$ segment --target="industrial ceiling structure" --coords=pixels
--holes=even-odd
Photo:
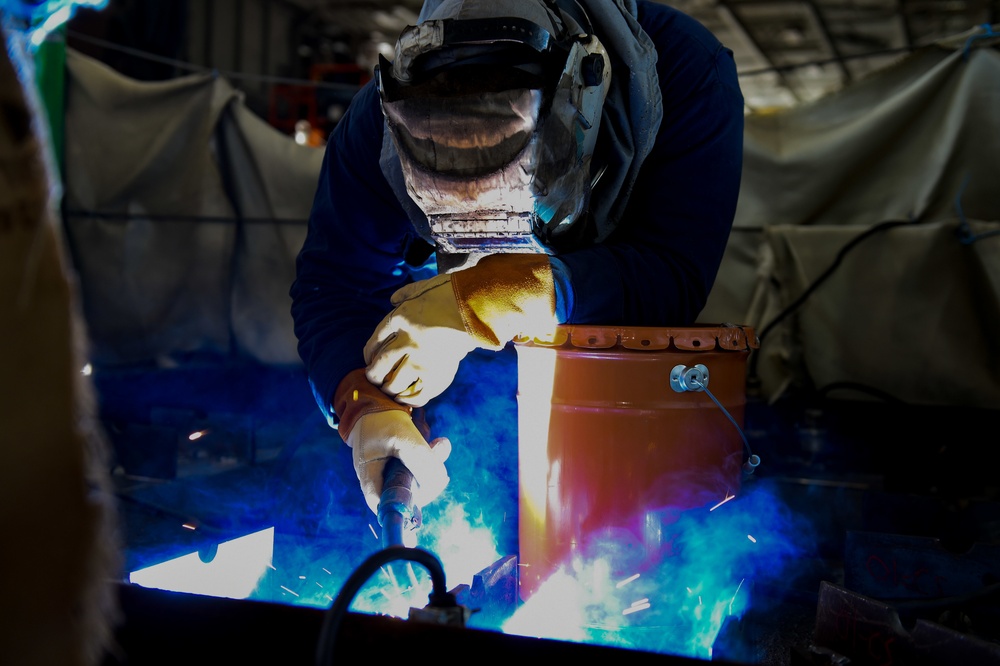
[[[832,93],[900,59],[915,48],[970,32],[988,30],[1000,20],[1000,0],[672,0],[668,3],[698,19],[734,51],[748,110],[757,111],[794,106]],[[423,0],[288,0],[312,13],[313,25],[333,35],[345,37],[355,44],[383,40],[392,41],[402,28],[414,22]]]

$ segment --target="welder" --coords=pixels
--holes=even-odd
[[[398,457],[416,477],[415,502],[422,507],[440,494],[449,480],[445,464],[452,442],[418,427],[412,417],[450,386],[463,359],[474,350],[503,350],[515,337],[546,338],[562,323],[633,326],[687,326],[695,322],[715,281],[734,219],[742,169],[744,107],[732,52],[696,20],[664,4],[640,0],[427,0],[416,23],[400,33],[392,60],[381,57],[373,80],[359,91],[329,139],[291,295],[298,349],[321,411],[353,450],[354,465],[368,506],[377,514],[386,459]]]

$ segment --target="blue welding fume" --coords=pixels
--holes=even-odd
[[[397,561],[408,561],[420,564],[426,568],[431,578],[432,586],[427,607],[421,610],[411,609],[411,619],[429,618],[432,623],[463,627],[470,614],[469,610],[459,604],[454,594],[448,591],[444,569],[438,557],[426,550],[405,545],[408,536],[415,534],[423,522],[419,506],[413,500],[415,479],[409,469],[398,458],[390,457],[383,472],[383,487],[378,508],[378,519],[381,529],[381,550],[374,553],[352,572],[324,616],[316,651],[316,666],[325,666],[332,663],[337,636],[341,622],[358,592],[384,565]]]

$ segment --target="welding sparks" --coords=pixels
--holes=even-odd
[[[710,508],[710,512],[716,509],[735,498],[735,495],[730,495],[727,490],[727,494],[726,498]]]
[[[196,431],[190,434],[189,434],[188,438],[191,442],[199,439],[208,434],[209,431],[207,430],[202,430]]]
[[[406,565],[408,576],[410,580],[411,588],[418,588],[418,583],[415,572],[411,563],[413,562],[407,561]]]
[[[640,577],[640,573],[637,573],[623,580],[616,584],[616,588],[620,589],[626,585],[634,581]]]
[[[197,527],[194,523],[190,522],[187,522],[182,525],[183,528],[193,531],[197,529]]]
[[[651,608],[648,598],[645,598],[632,603],[629,608],[623,610],[622,614],[627,616],[633,613]]]
[[[395,569],[390,565],[384,565],[379,568],[387,583],[372,587],[371,591],[377,596],[373,597],[361,597],[354,604],[355,609],[364,612],[372,612],[380,614],[404,618],[412,605],[411,601],[415,596],[417,592],[424,591],[429,595],[431,591],[431,582],[428,580],[426,585],[421,588],[412,587],[401,585]],[[411,578],[415,575],[411,572]]]
[[[733,605],[738,595],[743,583],[745,579],[741,579],[741,580],[729,603],[729,615],[733,615]]]
[[[280,585],[281,589],[282,589],[296,597],[300,596],[292,590],[287,587],[283,585]]]
[[[88,364],[85,364],[81,370],[81,374],[85,376],[90,376],[92,373],[92,368],[91,364],[87,363]]]
[[[380,568],[392,586],[395,592],[397,597],[402,591],[396,578],[389,567],[385,566],[380,567]],[[387,598],[391,598],[390,596],[386,594]]]
[[[753,536],[748,534],[747,537],[752,543],[757,543],[757,540]]]
[[[374,529],[370,522],[368,525],[371,532],[376,539],[377,541],[379,538],[379,536]]]

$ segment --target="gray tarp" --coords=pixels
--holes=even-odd
[[[111,364],[168,360],[179,352],[232,352],[276,364],[298,363],[289,309],[288,289],[294,277],[294,256],[302,242],[323,151],[299,145],[245,108],[240,94],[225,80],[205,74],[156,83],[139,82],[123,77],[101,63],[69,50],[67,60],[66,166],[66,229],[80,280],[95,362]]]
[[[1000,306],[1000,54],[988,40],[959,36],[952,43],[929,46],[837,94],[791,110],[747,116],[744,176],[734,232],[702,322],[748,324],[764,335],[756,363],[765,396],[775,399],[789,387],[861,386],[852,396],[883,394],[913,403],[1000,407]],[[287,295],[323,152],[299,146],[245,109],[239,94],[221,79],[201,75],[157,84],[133,82],[72,51],[68,57],[67,161],[67,226],[80,276],[97,362],[142,362],[194,350],[230,350],[269,363],[297,363]],[[808,290],[808,297],[786,317],[774,319]],[[910,223],[881,230],[879,224],[896,221]],[[840,258],[841,250],[875,228]],[[814,291],[809,287],[836,264]]]
[[[90,378],[81,372],[87,360],[85,333],[72,271],[60,234],[58,212],[60,186],[50,157],[52,146],[35,86],[34,54],[29,37],[0,11],[0,212],[0,494],[0,520],[5,534],[0,554],[0,588],[9,608],[0,624],[0,664],[24,666],[99,666],[115,647],[113,634],[120,614],[117,591],[106,583],[121,576],[119,529],[109,465],[109,448],[96,419],[96,395]]]
[[[856,383],[861,390],[838,392],[838,398],[883,394],[912,403],[1000,408],[1000,173],[1000,54],[989,41],[960,36],[951,43],[931,46],[834,95],[795,109],[746,117],[744,174],[735,227],[720,274],[702,320],[752,324],[763,336],[756,367],[766,396],[776,399],[790,386],[825,390]],[[788,316],[775,320],[839,260],[828,276]],[[865,233],[893,220],[911,223],[873,232],[838,257],[842,250]]]

